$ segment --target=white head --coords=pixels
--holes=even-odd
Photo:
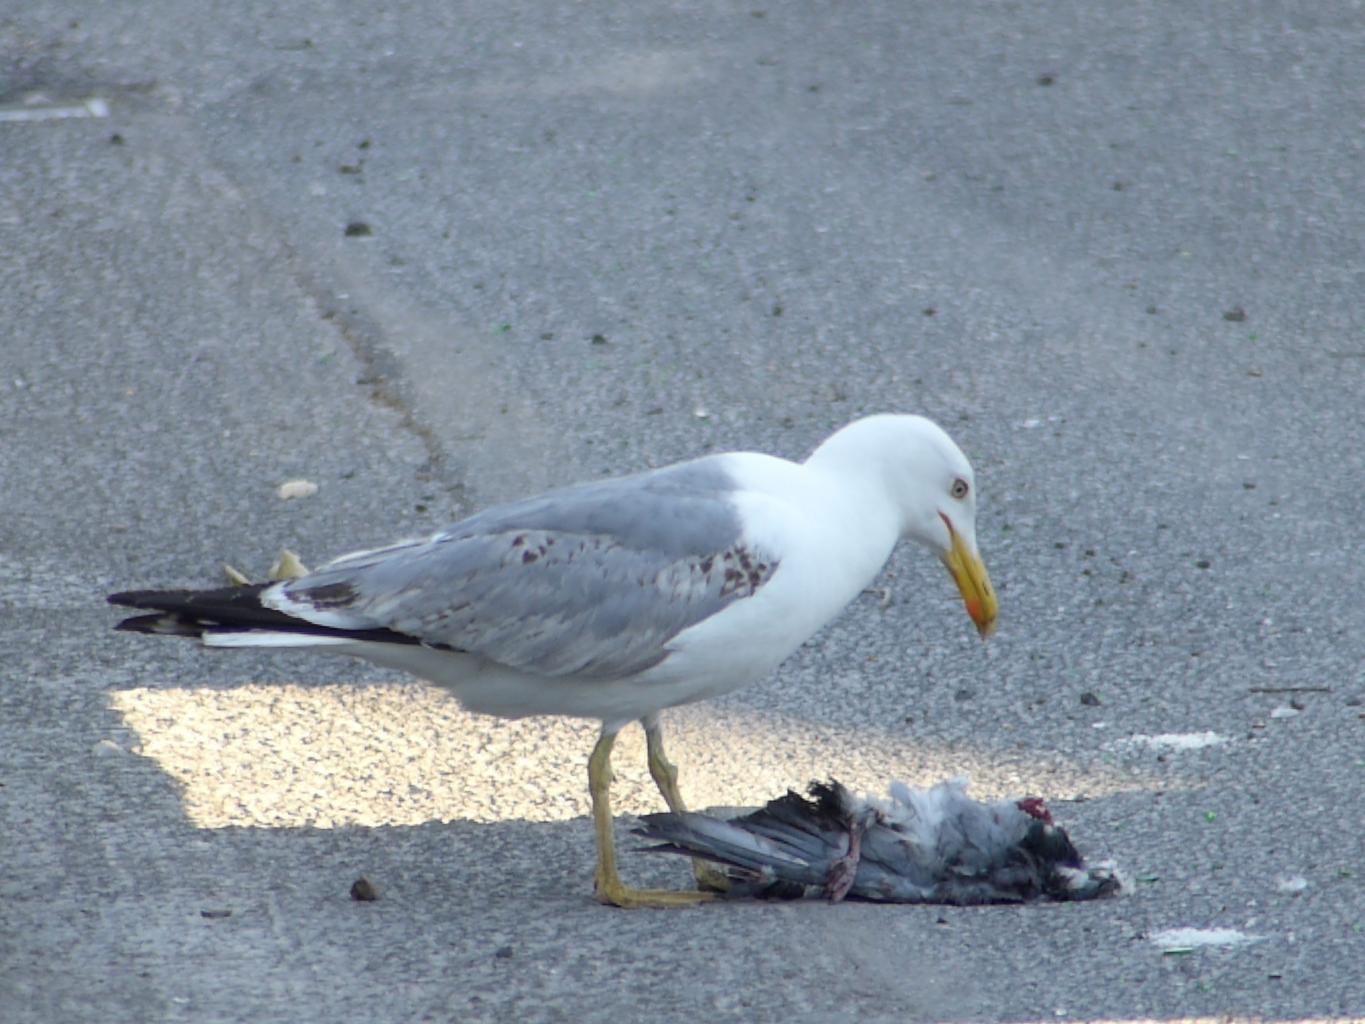
[[[901,536],[927,546],[939,556],[956,581],[969,613],[984,637],[994,628],[998,602],[976,545],[976,483],[972,467],[959,447],[938,425],[921,416],[883,414],[856,421],[834,434],[817,449],[808,462],[837,464],[841,473],[860,476],[885,494],[899,514]]]

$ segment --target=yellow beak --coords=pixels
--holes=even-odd
[[[994,629],[998,608],[997,599],[984,564],[980,556],[970,550],[945,515],[944,518],[950,532],[951,546],[943,560],[959,589],[968,613],[983,639],[989,636]]]

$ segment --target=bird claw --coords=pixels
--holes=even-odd
[[[832,862],[825,884],[826,894],[831,902],[841,902],[847,895],[855,882],[861,855],[861,843],[868,824],[866,817],[859,817],[848,820],[848,849],[846,853]]]
[[[624,885],[619,878],[607,879],[600,877],[595,882],[595,897],[600,903],[625,909],[653,908],[672,909],[687,907],[711,901],[719,897],[717,893],[706,891],[639,889]]]
[[[730,875],[723,870],[705,861],[693,859],[693,871],[698,891],[717,894],[724,894],[729,893],[732,887],[732,880]]]

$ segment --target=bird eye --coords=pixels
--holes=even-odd
[[[966,480],[957,477],[951,486],[950,493],[953,498],[960,500],[966,498],[969,492],[969,485]]]

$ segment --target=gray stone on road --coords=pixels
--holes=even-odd
[[[1361,606],[1365,395],[1362,5],[885,5],[855,8],[406,3],[382,11],[298,0],[217,10],[167,2],[80,8],[40,1],[0,14],[0,966],[3,1021],[667,1021],[1352,1019],[1364,1017],[1365,613]],[[924,412],[942,422],[975,460],[981,492],[979,539],[1001,599],[1000,632],[982,646],[939,565],[904,549],[870,592],[759,687],[665,716],[684,791],[696,806],[751,806],[829,774],[858,789],[970,773],[976,795],[1041,794],[1089,857],[1113,857],[1134,882],[1131,897],[1082,905],[973,908],[754,903],[628,914],[593,903],[586,773],[593,723],[479,719],[423,683],[315,656],[221,653],[113,632],[112,588],[220,583],[225,562],[261,576],[285,546],[309,563],[433,528],[487,504],[551,486],[738,447],[798,457],[840,423],[883,410]],[[629,815],[659,809],[635,730],[616,755],[623,844]],[[628,879],[684,886],[685,862],[624,853]],[[278,488],[302,479],[318,491],[286,502]],[[364,876],[379,900],[350,898]]]

